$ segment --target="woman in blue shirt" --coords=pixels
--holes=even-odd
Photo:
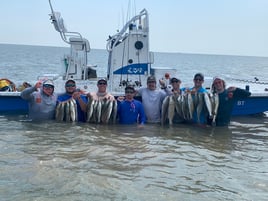
[[[124,124],[133,124],[138,123],[139,125],[143,125],[145,122],[145,118],[146,120],[144,109],[142,103],[139,101],[134,99],[135,94],[135,90],[134,87],[130,86],[127,86],[125,89],[125,100],[121,101],[119,101],[117,113],[119,118],[119,123]]]

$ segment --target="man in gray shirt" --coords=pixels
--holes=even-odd
[[[165,90],[160,90],[156,89],[156,78],[153,76],[149,76],[147,79],[147,87],[138,89],[138,94],[140,94],[142,98],[142,102],[144,109],[146,117],[146,122],[149,123],[160,123],[161,119],[161,113],[162,103],[164,99],[168,94],[167,93],[166,86],[161,88]],[[161,85],[164,86],[164,83],[160,82]]]
[[[21,93],[21,97],[25,100],[27,100],[29,104],[29,118],[32,120],[38,121],[43,120],[47,120],[54,119],[55,117],[55,110],[56,106],[57,96],[54,92],[54,84],[52,80],[47,80],[42,83],[40,81],[35,84],[35,86],[24,89]]]

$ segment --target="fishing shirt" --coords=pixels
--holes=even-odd
[[[223,92],[218,94],[219,96],[219,103],[217,115],[216,120],[216,126],[227,126],[230,122],[231,115],[233,108],[233,107],[237,100],[242,99],[244,99],[250,96],[251,94],[250,92],[243,89],[237,88],[232,92],[227,92],[229,91],[225,89]]]
[[[46,95],[41,88],[40,91],[36,91],[36,87],[30,87],[25,89],[21,92],[21,96],[23,99],[28,101],[29,109],[29,117],[30,119],[35,121],[46,120],[50,120],[55,118],[55,112],[57,97],[58,96],[54,93],[50,96]]]
[[[76,101],[77,109],[77,111],[78,121],[82,122],[86,122],[86,113],[82,111],[81,107],[78,100],[74,100]],[[57,103],[60,102],[66,101],[72,98],[72,95],[65,93],[65,94],[58,96]],[[86,96],[84,95],[80,95],[80,97],[82,100],[83,101],[87,104],[88,100]]]
[[[136,124],[134,123],[144,124],[146,120],[144,109],[142,103],[139,101],[134,99],[131,101],[125,100],[119,103],[118,106],[117,114],[119,118],[119,123],[124,124]]]
[[[142,98],[142,105],[143,105],[146,117],[146,122],[151,123],[160,123],[162,103],[164,99],[168,94],[167,90],[150,90],[147,88],[140,88],[138,91]]]

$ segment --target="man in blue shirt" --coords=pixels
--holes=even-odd
[[[73,80],[67,80],[65,84],[65,90],[66,90],[65,94],[58,96],[57,103],[67,101],[71,99],[71,98],[75,99],[77,107],[77,120],[81,122],[85,122],[86,120],[86,119],[87,102],[88,102],[86,95],[83,95],[81,91],[77,90],[75,81]]]
[[[191,95],[192,93],[193,100],[194,102],[198,102],[199,104],[199,98],[203,98],[198,95],[201,93],[207,93],[207,90],[202,86],[204,82],[204,75],[201,73],[196,73],[194,76],[193,83],[194,81],[194,86],[190,89]],[[197,106],[194,109],[193,115],[193,119],[191,121],[192,123],[196,123],[200,125],[206,125],[207,121],[207,115],[203,106],[201,110],[199,110],[199,106],[195,105]],[[203,105],[202,103],[201,106]]]
[[[125,100],[121,101],[118,105],[118,109],[117,112],[119,119],[119,123],[124,124],[132,124],[139,123],[137,124],[142,125],[144,124],[146,119],[144,109],[142,103],[139,101],[134,99],[135,94],[135,90],[134,87],[130,86],[127,86],[125,89]]]

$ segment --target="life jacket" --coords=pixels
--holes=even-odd
[[[2,78],[4,79],[0,79],[0,91],[16,91],[16,88],[14,83],[8,79]]]

